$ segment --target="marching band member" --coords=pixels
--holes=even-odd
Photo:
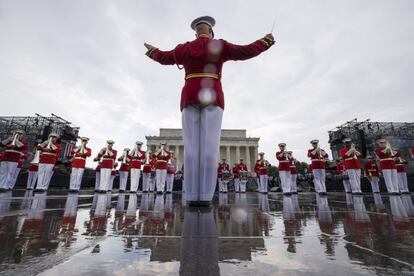
[[[347,193],[351,193],[351,188],[345,168],[344,164],[343,159],[341,156],[337,161],[336,159],[336,168],[338,175],[340,175],[341,176],[344,188],[344,191]]]
[[[130,160],[130,169],[131,173],[130,182],[131,182],[130,187],[130,192],[136,192],[138,191],[139,183],[141,172],[141,167],[142,163],[145,163],[146,157],[146,152],[142,150],[141,149],[143,144],[140,140],[135,143],[135,147],[132,150],[129,155]]]
[[[375,152],[380,160],[380,166],[384,179],[387,189],[388,193],[393,194],[399,194],[398,181],[398,177],[396,167],[395,160],[394,160],[396,152],[392,150],[391,146],[386,139],[379,139],[378,142],[378,146]]]
[[[262,193],[266,194],[268,191],[268,169],[271,165],[268,161],[264,159],[264,153],[260,151],[259,155],[259,159],[256,161],[255,166],[255,171],[259,176],[259,192]]]
[[[145,155],[146,156],[145,163],[144,163],[142,171],[143,171],[143,182],[142,180],[143,185],[142,190],[143,188],[143,193],[145,193],[149,192],[150,188],[150,181],[151,177],[152,167],[150,159],[151,152],[148,150]]]
[[[373,193],[380,193],[379,184],[379,172],[378,167],[376,163],[373,159],[372,156],[368,156],[366,157],[367,161],[364,165],[364,167],[365,173],[369,181],[370,181]]]
[[[0,142],[0,147],[5,147],[3,159],[0,165],[0,190],[8,190],[13,184],[14,176],[21,158],[21,157],[26,155],[27,145],[27,141],[23,140],[24,130],[16,130],[14,134],[10,137]]]
[[[300,162],[297,160],[293,158],[291,158],[290,163],[291,182],[291,193],[296,194],[298,193],[297,188],[297,170],[298,172],[297,166],[299,166]],[[292,156],[292,152],[288,152],[288,154]]]
[[[38,168],[40,155],[40,151],[35,147],[35,152],[30,164],[28,171],[27,190],[33,190],[35,187],[37,179],[38,173]]]
[[[115,162],[112,170],[111,171],[110,179],[108,189],[107,191],[110,192],[113,190],[114,180],[116,178],[117,172],[118,163],[116,162]]]
[[[17,181],[17,179],[20,173],[21,169],[23,165],[23,163],[27,156],[25,155],[26,156],[21,156],[16,169],[14,173],[12,181],[9,184],[9,190],[12,190],[14,187]]]
[[[262,38],[246,46],[235,45],[223,40],[216,40],[212,29],[216,21],[208,15],[194,20],[191,25],[192,29],[196,31],[196,40],[179,45],[172,51],[162,51],[146,43],[144,45],[148,50],[146,54],[152,59],[164,65],[175,64],[184,66],[186,73],[186,81],[183,89],[181,101],[183,138],[185,150],[184,154],[185,172],[186,198],[190,205],[209,205],[214,195],[216,174],[214,167],[217,162],[217,152],[219,152],[221,128],[224,105],[224,97],[221,85],[221,71],[223,63],[229,60],[244,60],[252,58],[269,49],[274,43],[273,35],[269,34]]]
[[[95,187],[94,191],[97,192],[99,191],[100,181],[100,176],[101,164],[99,161],[98,164],[96,168],[95,169]]]
[[[166,186],[166,192],[168,193],[172,193],[173,189],[174,180],[175,174],[177,170],[176,163],[177,165],[177,160],[174,156],[174,152],[172,150],[171,153],[171,157],[168,163],[167,171]]]
[[[314,180],[315,190],[317,193],[322,194],[326,194],[325,178],[326,174],[325,171],[325,164],[328,160],[328,155],[324,150],[319,147],[319,140],[315,139],[310,142],[313,148],[308,150],[308,155],[311,159],[311,167]]]
[[[114,141],[110,140],[107,141],[107,146],[101,149],[98,154],[97,157],[95,157],[94,161],[99,162],[100,162],[100,179],[98,191],[103,193],[107,191],[109,189],[110,181],[112,170],[113,169],[116,158],[117,152],[113,147]]]
[[[158,194],[162,194],[164,192],[165,188],[166,178],[167,174],[168,162],[170,160],[171,156],[170,152],[166,148],[166,143],[161,143],[160,145],[160,149],[157,151],[155,155],[157,160],[156,173],[156,184],[157,192]]]
[[[279,143],[279,150],[276,154],[276,158],[279,162],[278,168],[280,180],[281,182],[281,186],[283,194],[287,195],[291,194],[291,180],[290,163],[291,163],[290,159],[291,157],[285,149],[286,149],[286,144],[284,143]]]
[[[127,182],[128,178],[128,174],[130,167],[131,160],[129,156],[130,149],[129,148],[125,148],[122,156],[117,160],[121,162],[121,165],[119,171],[119,192],[121,192],[121,193],[126,191]],[[131,192],[137,192],[135,191],[137,190],[133,191],[131,188]]]
[[[222,158],[222,162],[218,164],[217,172],[219,187],[219,192],[226,193],[227,193],[227,186],[223,181],[223,173],[229,173],[230,171],[230,167],[226,162],[226,158]]]
[[[90,139],[86,137],[82,137],[81,140],[81,145],[75,148],[72,152],[73,157],[72,164],[72,169],[70,177],[70,191],[75,192],[79,191],[81,184],[84,171],[86,163],[86,158],[90,157],[91,155],[91,150],[88,146],[87,148],[86,146],[89,140]]]
[[[239,176],[237,163],[235,163],[232,169],[233,178],[234,182],[235,192],[238,193],[240,192],[240,180]]]
[[[347,138],[343,140],[345,147],[340,150],[339,154],[343,158],[344,162],[344,166],[347,174],[348,175],[352,193],[355,194],[362,194],[361,187],[361,165],[359,159],[362,158],[362,153],[358,151],[350,138]]]
[[[246,186],[248,178],[247,179],[248,170],[247,166],[244,162],[244,158],[240,158],[240,163],[237,164],[237,169],[240,179],[240,192],[245,193],[246,191]]]
[[[405,166],[406,166],[408,162],[404,159],[401,157],[400,152],[397,152],[395,158],[397,172],[399,189],[401,193],[408,194],[409,192],[408,186],[407,175]]]
[[[150,192],[154,192],[156,187],[156,175],[157,159],[154,153],[152,153],[151,156],[150,161],[151,167],[150,188]]]
[[[56,163],[59,157],[61,150],[61,146],[58,142],[59,135],[55,133],[50,133],[48,140],[44,141],[43,143],[39,144],[37,148],[41,151],[40,156],[38,172],[38,179],[36,187],[36,190],[40,191],[44,191],[48,189],[51,179],[53,175],[53,171]]]

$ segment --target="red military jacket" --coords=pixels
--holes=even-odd
[[[270,163],[265,160],[265,162],[263,165],[261,159],[260,159],[256,161],[254,171],[259,175],[267,175],[267,171],[270,166],[271,166]]]
[[[342,162],[336,165],[336,170],[339,175],[344,175],[345,173],[345,168],[343,163]]]
[[[151,155],[150,159],[149,164],[144,164],[143,167],[143,172],[146,173],[151,173],[154,168],[156,167],[157,161],[153,155]]]
[[[38,170],[38,164],[33,164],[31,163],[29,167],[28,171],[33,172],[37,172]]]
[[[45,144],[45,142],[41,144],[36,148],[41,151],[39,163],[48,164],[56,164],[57,161],[60,153],[61,151],[61,145],[58,143],[52,144],[56,147],[53,149],[49,149],[45,146],[47,146],[47,140]]]
[[[0,147],[6,147],[6,149],[4,152],[3,161],[14,162],[19,162],[20,158],[23,156],[27,156],[27,142],[23,140],[24,141],[18,141],[23,144],[20,147],[11,145],[13,140],[9,138],[3,141],[0,141]]]
[[[252,58],[267,50],[270,46],[265,40],[258,40],[245,46],[235,45],[221,39],[212,39],[205,35],[201,35],[192,41],[176,46],[174,50],[168,51],[162,51],[156,49],[147,53],[149,57],[163,65],[171,65],[175,64],[184,66],[186,76],[186,80],[181,95],[181,110],[188,105],[199,104],[198,93],[202,88],[208,88],[212,90],[216,93],[216,100],[214,104],[224,109],[224,97],[221,82],[222,69],[223,63],[229,60],[244,60]],[[211,82],[205,82],[207,76]]]
[[[171,153],[169,151],[165,150],[162,151],[164,151],[164,155],[162,152],[159,152],[156,156],[157,163],[156,164],[156,169],[167,170],[168,166],[168,162],[171,157]]]
[[[72,156],[73,154],[74,158],[72,161],[72,168],[85,168],[86,162],[86,158],[91,156],[92,151],[91,150],[90,148],[86,147],[85,146],[86,151],[87,152],[83,154],[80,152],[76,152],[76,150],[73,150],[72,152]]]
[[[240,171],[245,171],[247,172],[248,170],[247,165],[244,163],[241,163],[237,164],[238,173],[242,172]]]
[[[235,165],[232,169],[233,177],[234,179],[238,179],[239,177],[238,167],[236,163]]]
[[[290,165],[291,161],[287,158],[281,155],[285,151],[280,151],[276,152],[276,159],[279,160],[278,170],[281,171],[290,171]]]
[[[230,168],[229,164],[225,163],[219,163],[217,170],[218,178],[221,178],[222,177],[222,173],[223,171],[227,171],[230,172]]]
[[[396,169],[395,161],[393,156],[389,152],[383,153],[381,148],[377,148],[375,151],[376,155],[380,158],[380,164],[381,170],[390,169]]]
[[[130,168],[130,161],[131,161],[129,157],[129,155],[127,155],[126,162],[127,163],[123,163],[123,159],[124,155],[122,155],[122,156],[118,158],[118,161],[122,162],[121,163],[121,167],[120,165],[119,171],[124,171],[128,172]]]
[[[141,164],[145,162],[146,154],[146,152],[141,150],[139,150],[137,154],[128,155],[131,161],[130,162],[130,168],[133,169],[141,169]]]
[[[378,167],[375,161],[367,161],[364,165],[364,167],[365,171],[368,176],[374,176],[378,177],[379,176],[379,172]]]
[[[352,148],[348,147],[345,147],[340,150],[339,155],[343,158],[344,162],[344,165],[345,169],[360,169],[361,167],[360,160],[358,159],[362,158],[362,154],[359,155],[359,156],[355,154],[351,154],[349,157],[346,153]]]
[[[400,154],[399,151],[396,155],[396,160],[395,158],[397,173],[402,173],[406,172],[406,170],[405,166],[408,162],[407,161],[400,158]]]
[[[291,174],[297,174],[297,161],[296,163],[293,159],[290,164],[290,170]]]
[[[106,148],[102,148],[98,154],[98,158],[102,158],[100,165],[101,165],[101,168],[106,169],[113,169],[114,164],[116,159],[117,153],[117,152],[115,149],[109,150],[109,154],[107,156],[106,153]]]
[[[96,172],[100,172],[101,166],[101,164],[99,163],[96,168],[95,170]]]
[[[312,158],[311,159],[311,166],[312,170],[317,169],[325,169],[325,158],[329,157],[328,156],[327,152],[326,154],[322,156],[321,157],[319,153],[311,153],[315,150],[313,149],[309,149],[308,152],[308,157]]]
[[[177,169],[175,164],[174,163],[169,165],[168,164],[167,173],[168,174],[175,174],[175,173]]]

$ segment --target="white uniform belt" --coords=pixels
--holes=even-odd
[[[374,169],[369,169],[366,171],[375,171],[376,172],[378,170]]]
[[[109,160],[113,161],[113,159],[111,158],[102,158],[102,160]]]
[[[55,156],[57,155],[54,153],[46,152],[42,152],[42,154]]]
[[[283,161],[278,161],[281,163],[291,162],[288,160],[281,160]]]
[[[157,162],[168,162],[165,160],[157,160]]]
[[[323,162],[325,160],[319,159],[311,159],[311,161],[318,161]]]
[[[358,159],[351,157],[353,158],[348,158],[344,159],[347,161],[352,160],[356,160]]]
[[[383,158],[385,159],[380,159],[380,161],[394,161],[394,159],[392,158]]]
[[[21,154],[22,152],[10,149],[6,150],[5,151],[5,152],[16,153],[17,153]]]
[[[78,160],[86,160],[86,158],[80,157],[76,157],[73,159]]]
[[[404,164],[396,164],[396,166],[404,166]]]

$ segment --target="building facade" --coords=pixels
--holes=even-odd
[[[223,129],[221,132],[221,138],[220,151],[217,153],[220,160],[223,156],[231,166],[238,162],[240,158],[244,158],[245,162],[248,166],[249,170],[253,169],[258,153],[258,143],[260,138],[254,137],[247,137],[246,130],[240,129]],[[175,157],[177,158],[179,167],[181,167],[183,163],[184,151],[184,147],[182,137],[182,129],[162,128],[160,130],[159,136],[146,136],[147,144],[147,148],[153,152],[158,148],[161,142],[166,142],[170,150],[174,151]]]

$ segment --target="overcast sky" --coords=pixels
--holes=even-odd
[[[81,135],[90,137],[94,155],[108,138],[116,141],[115,148],[132,147],[134,140],[145,140],[144,135],[157,135],[159,127],[182,127],[179,101],[184,74],[174,66],[161,66],[145,56],[144,41],[148,42],[161,49],[170,50],[177,44],[194,39],[194,35],[189,25],[193,18],[203,15],[210,15],[216,18],[215,36],[237,44],[247,44],[269,33],[275,18],[276,23],[274,32],[277,42],[271,49],[254,59],[241,62],[229,62],[225,64],[222,79],[226,102],[222,128],[246,128],[249,136],[260,137],[260,150],[265,151],[270,162],[275,162],[274,153],[278,142],[285,142],[299,159],[307,161],[306,154],[311,139],[319,138],[324,148],[329,149],[327,131],[353,118],[383,121],[414,121],[413,77],[414,73],[414,1],[315,1],[160,1],[94,1],[90,0],[42,1],[0,0],[0,115],[27,115],[55,113],[81,127]]]

